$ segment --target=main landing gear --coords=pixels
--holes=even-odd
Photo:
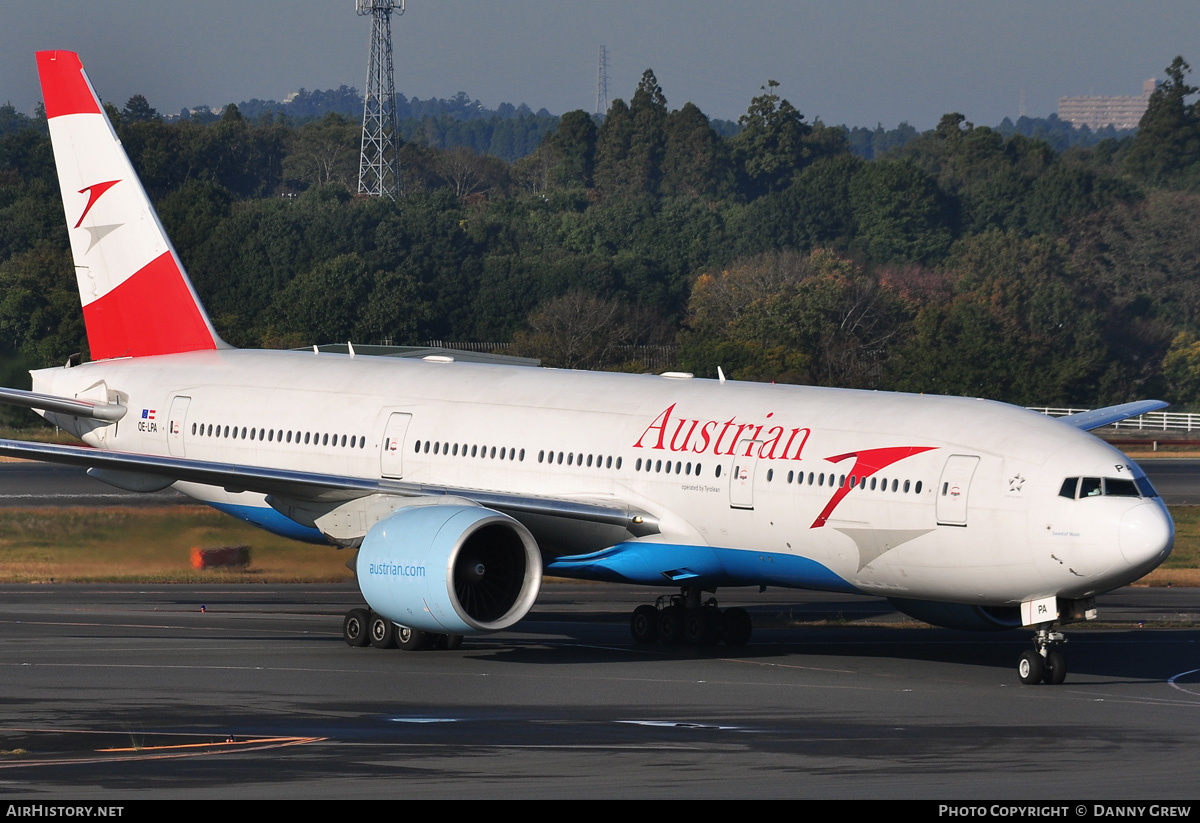
[[[432,633],[401,626],[364,608],[355,608],[346,613],[343,623],[343,640],[352,647],[398,648],[408,651],[417,651],[427,649],[440,649],[455,650],[461,647],[463,635]]]
[[[1021,682],[1027,685],[1032,685],[1043,682],[1049,685],[1058,685],[1065,681],[1066,673],[1065,657],[1059,647],[1067,641],[1061,632],[1053,631],[1054,623],[1046,623],[1037,625],[1034,641],[1035,649],[1024,652],[1018,661],[1018,672]]]
[[[699,646],[710,646],[723,642],[730,646],[743,646],[751,639],[752,623],[749,614],[739,606],[720,610],[714,597],[702,602],[702,592],[699,588],[684,586],[679,595],[663,595],[658,598],[655,605],[638,606],[631,615],[630,627],[633,640],[640,644],[650,644],[659,641],[665,644],[685,644]]]

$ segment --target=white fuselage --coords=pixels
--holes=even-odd
[[[1059,495],[1065,477],[1143,477],[1124,455],[1085,432],[1014,406],[972,399],[690,379],[288,352],[221,350],[97,362],[33,373],[35,391],[124,404],[130,412],[116,424],[47,415],[99,448],[210,461],[595,502],[618,500],[656,515],[661,533],[637,540],[648,547],[711,547],[722,552],[729,584],[758,582],[985,605],[1011,605],[1045,596],[1084,597],[1130,582],[1160,561],[1171,545],[1171,522],[1159,498],[1115,496],[1071,500]],[[551,571],[557,557],[598,550],[608,538],[583,528],[556,529],[530,523]],[[184,492],[236,512],[267,508],[264,496],[181,482]]]

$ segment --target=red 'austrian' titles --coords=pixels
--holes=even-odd
[[[766,415],[767,423],[739,422],[735,416],[726,421],[690,419],[684,417],[673,420],[671,416],[677,404],[673,404],[657,416],[634,445],[635,448],[646,448],[663,451],[719,455],[733,455],[740,442],[745,446],[744,456],[771,460],[788,459],[798,460],[811,433],[809,427],[797,427],[789,430],[777,425],[770,425],[771,411]]]

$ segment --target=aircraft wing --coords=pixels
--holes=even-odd
[[[1159,400],[1142,400],[1088,411],[1057,418],[1061,422],[1088,431],[1123,420],[1167,407],[1169,403]]]
[[[628,507],[617,500],[599,502],[507,493],[488,490],[445,487],[385,479],[362,478],[163,456],[110,451],[84,447],[0,439],[0,455],[56,463],[89,467],[91,473],[118,487],[146,491],[164,488],[177,480],[221,487],[232,493],[253,492],[300,501],[333,502],[379,494],[412,497],[455,496],[508,513],[537,514],[620,526],[639,536],[658,533],[657,518],[647,512]]]

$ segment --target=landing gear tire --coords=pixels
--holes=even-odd
[[[1056,623],[1050,622],[1036,625],[1034,640],[1035,648],[1022,654],[1018,666],[1018,673],[1022,683],[1029,685],[1044,683],[1048,685],[1058,685],[1065,681],[1066,667],[1065,657],[1060,648],[1067,640],[1061,632],[1055,630]]]
[[[630,621],[630,629],[633,640],[639,644],[653,644],[658,638],[658,611],[654,606],[643,605],[635,608]]]
[[[1043,678],[1043,682],[1048,685],[1058,685],[1064,682],[1066,675],[1066,670],[1065,655],[1060,651],[1052,650],[1047,653],[1044,664]]]
[[[421,651],[430,646],[431,637],[428,633],[407,627],[396,625],[394,630],[395,634],[395,645],[403,651]]]
[[[393,622],[379,615],[371,615],[369,626],[370,644],[376,648],[394,648],[396,644],[396,627]]]
[[[683,619],[685,615],[685,607],[678,605],[672,605],[662,609],[658,614],[657,623],[658,635],[665,644],[679,644],[683,637]]]
[[[1021,682],[1027,685],[1033,685],[1041,682],[1045,673],[1045,665],[1042,657],[1037,651],[1029,650],[1021,655],[1018,665],[1018,672]]]
[[[722,610],[714,597],[705,598],[700,587],[684,586],[678,595],[661,595],[655,605],[643,605],[636,608],[630,616],[630,633],[636,644],[646,644],[659,642],[665,645],[687,644],[697,646],[711,646],[723,642],[732,647],[744,646],[750,639],[753,628],[751,618],[745,609],[737,607]]]
[[[448,634],[443,636],[443,640],[444,648],[449,651],[457,650],[462,647],[463,635],[459,634]]]
[[[715,645],[717,637],[716,625],[718,614],[716,608],[706,607],[687,609],[684,617],[683,626],[683,640],[687,645],[704,646]]]
[[[368,626],[370,618],[369,612],[365,609],[353,609],[346,613],[343,623],[343,638],[350,647],[366,647],[369,643]]]

